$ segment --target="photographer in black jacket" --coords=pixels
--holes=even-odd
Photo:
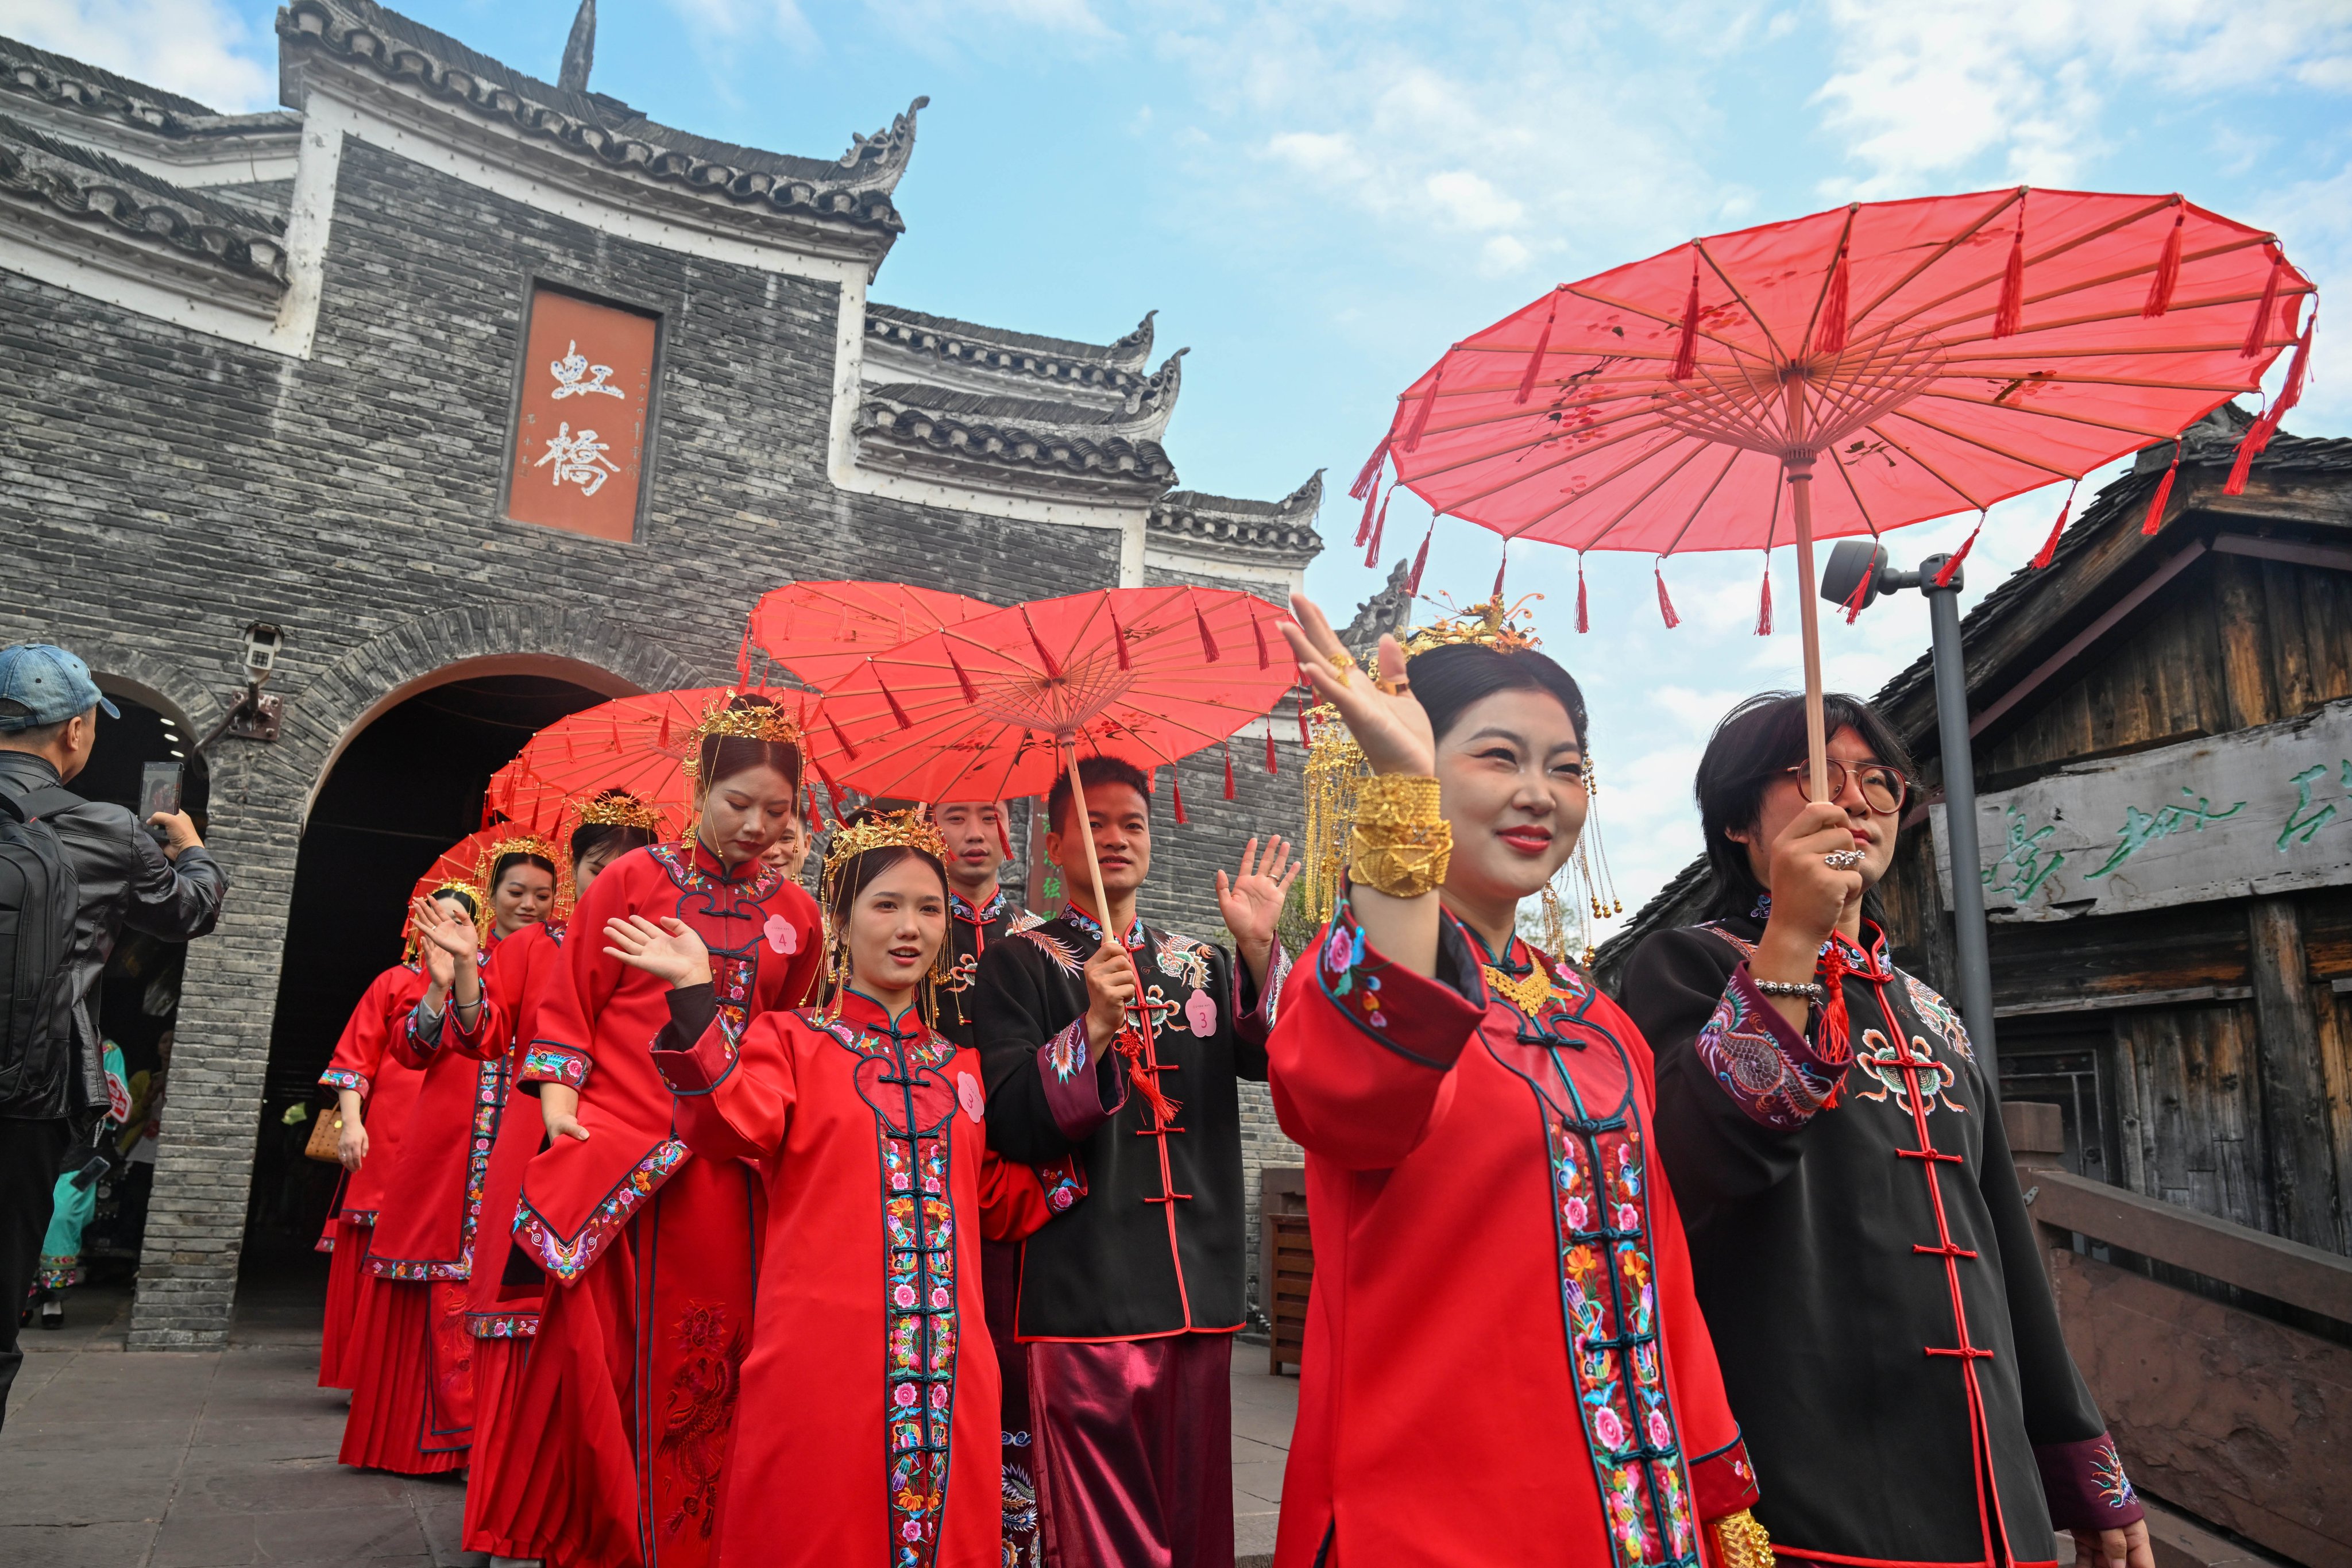
[[[60,961],[48,974],[10,980],[39,990],[42,1003],[32,1028],[6,1035],[0,1054],[0,1421],[21,1357],[16,1337],[50,1213],[59,1163],[77,1131],[86,1132],[107,1104],[93,994],[95,985],[125,925],[167,941],[184,942],[212,931],[227,883],[185,813],[158,813],[149,820],[167,835],[161,847],[122,805],[82,800],[65,787],[91,756],[100,711],[119,719],[79,657],[49,644],[21,644],[0,649],[0,790],[27,822],[24,835],[51,834],[68,876],[48,885],[55,898],[74,891],[73,919]],[[21,942],[44,910],[6,910]]]

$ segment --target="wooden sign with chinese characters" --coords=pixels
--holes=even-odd
[[[507,511],[511,519],[624,542],[635,536],[657,330],[657,318],[542,287],[534,288],[530,311]]]
[[[2105,761],[2074,765],[2021,787],[1979,796],[1978,812],[1986,909],[1995,921],[2052,921],[2352,883],[2352,700],[2328,704],[2297,719]],[[1941,806],[1932,812],[1943,902],[1951,904],[1949,848]]]

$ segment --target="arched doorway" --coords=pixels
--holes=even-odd
[[[540,728],[611,695],[567,678],[508,672],[520,661],[502,660],[496,673],[453,670],[454,679],[395,695],[344,739],[311,796],[297,858],[247,1214],[240,1310],[270,1310],[252,1296],[296,1286],[287,1309],[305,1311],[318,1266],[307,1265],[337,1184],[338,1168],[303,1158],[310,1109],[320,1101],[317,1083],[354,1004],[376,974],[399,960],[404,906],[414,884],[439,852],[480,826],[486,783]]]

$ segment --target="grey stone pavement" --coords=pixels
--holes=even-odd
[[[215,1352],[125,1352],[131,1291],[84,1288],[69,1294],[66,1329],[24,1331],[26,1355],[0,1435],[0,1563],[16,1568],[240,1568],[251,1564],[480,1565],[486,1559],[458,1551],[463,1479],[413,1479],[344,1468],[335,1462],[347,1399],[315,1386],[320,1293],[311,1286],[260,1289],[246,1287],[228,1348]],[[1263,1345],[1235,1345],[1234,1479],[1239,1568],[1268,1563],[1297,1392],[1297,1378],[1267,1376]]]

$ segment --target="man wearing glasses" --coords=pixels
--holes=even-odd
[[[1952,1005],[1892,962],[1873,892],[1894,858],[1905,807],[1916,793],[1906,751],[1878,714],[1858,698],[1828,697],[1827,795],[1811,800],[1802,697],[1771,692],[1742,703],[1715,731],[1696,780],[1713,882],[1710,921],[1649,937],[1629,961],[1621,998],[1655,1053],[1657,1147],[1682,1212],[1698,1293],[1763,1496],[1754,1513],[1789,1556],[1842,1564],[2055,1563],[2057,1529],[2072,1532],[2078,1563],[2154,1568],[2142,1511],[2096,1407],[2068,1354],[2000,1124],[1997,1091]]]

